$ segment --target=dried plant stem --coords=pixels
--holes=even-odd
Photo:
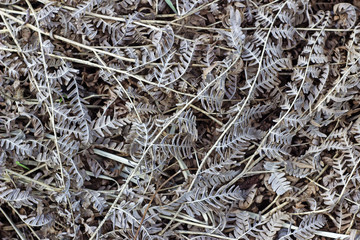
[[[184,223],[189,225],[198,227],[202,228],[209,229],[213,228],[213,226],[206,225],[204,224],[200,224],[196,222],[185,220],[180,219],[178,218],[174,219],[171,217],[164,215],[160,215],[158,216],[164,219],[173,220],[177,222]]]
[[[35,12],[29,0],[25,0],[29,8],[34,15],[35,17],[35,22],[36,22],[39,41],[41,52],[41,57],[44,70],[45,79],[48,91],[50,104],[50,111],[48,106],[47,108],[50,118],[50,122],[52,126],[54,138],[54,141],[56,149],[57,154],[60,160],[60,150],[59,148],[55,122],[54,117],[54,104],[52,96],[52,91],[50,87],[50,83],[48,73],[47,66],[45,58],[45,52],[44,52],[42,36],[40,30],[39,23],[36,16]],[[61,183],[63,190],[65,187],[65,182],[63,170],[62,161],[59,161],[60,169]],[[33,82],[36,82],[35,78]]]
[[[101,65],[84,60],[64,56],[60,56],[52,54],[47,54],[50,56],[55,58],[67,60],[69,61],[78,63],[93,67],[119,73],[124,74],[130,77],[132,77],[140,81],[154,86],[158,86],[158,84],[148,81],[141,76],[132,74],[127,72],[128,71],[121,70],[114,68],[106,66]],[[180,92],[171,88],[164,86],[162,86],[160,87],[166,90],[171,91],[178,94],[193,97],[197,96],[196,95]]]
[[[203,113],[208,117],[214,121],[221,126],[224,126],[224,124],[219,120],[209,114],[209,113],[202,109],[197,107],[198,106],[196,106],[192,104],[191,103],[191,107]]]
[[[43,31],[38,27],[32,25],[14,17],[7,13],[2,9],[0,9],[0,11],[3,15],[16,22],[25,26],[26,27],[39,33],[39,35],[45,35],[69,44],[74,46],[92,51],[94,51],[98,53],[113,57],[123,61],[132,62],[134,63],[135,61],[134,59],[126,58],[116,54],[114,54],[110,52],[94,48],[92,46],[88,46],[83,44],[64,37],[55,34],[53,35],[49,33]]]
[[[148,211],[150,206],[158,192],[172,179],[180,173],[182,172],[180,171],[178,171],[178,172],[174,174],[161,184],[160,186],[152,196],[149,203],[147,204],[147,208],[145,210],[143,214],[143,216],[141,220],[140,225],[134,237],[134,240],[136,240],[139,234],[141,226],[142,226],[143,222]]]
[[[140,116],[134,103],[129,95],[126,90],[121,83],[116,77],[117,76],[112,75],[112,78],[117,82],[121,89],[125,94],[131,104],[131,105],[135,112],[139,122],[141,123],[142,121]],[[106,64],[101,58],[98,54],[98,53],[94,51],[94,53],[99,61],[100,61],[103,66],[106,66]],[[108,70],[109,73],[112,73],[110,72],[112,71]]]
[[[6,169],[6,172],[9,174],[14,175],[19,178],[23,180],[24,182],[38,184],[40,186],[41,186],[50,191],[56,192],[60,192],[63,190],[60,188],[54,187],[50,185],[46,184],[42,182],[26,176],[16,172],[9,169]]]
[[[165,129],[169,127],[171,123],[177,119],[189,106],[211,86],[220,78],[229,71],[230,68],[239,60],[239,56],[238,56],[228,69],[219,75],[218,77],[213,80],[206,86],[200,91],[198,92],[197,96],[184,105],[184,107],[175,114],[170,121],[168,121],[150,143],[149,146],[145,150],[137,165],[133,170],[132,172],[126,180],[126,181],[123,185],[118,196],[114,201],[111,207],[104,218],[100,223],[99,225],[92,235],[90,239],[91,240],[93,240],[100,229],[108,218],[112,212],[113,209],[119,200],[123,193],[125,189],[131,180],[139,169],[146,155],[150,150],[154,144],[161,136]]]
[[[307,177],[306,178],[306,179],[313,183],[317,186],[327,191],[332,191],[328,188],[326,188],[326,187],[311,179]],[[360,203],[354,201],[347,197],[343,198],[350,203],[351,203],[358,206],[360,209]],[[335,193],[335,196],[339,197],[341,196],[337,193]]]
[[[172,23],[175,22],[179,21],[186,18],[195,13],[219,1],[220,0],[215,0],[209,3],[207,3],[196,8],[190,11],[184,15],[172,21]]]
[[[315,44],[314,44],[311,49],[308,59],[305,71],[304,76],[301,83],[296,95],[294,99],[285,114],[279,119],[275,125],[273,125],[263,138],[257,149],[251,157],[243,170],[242,174],[240,174],[231,181],[227,186],[229,186],[233,185],[236,181],[240,179],[243,174],[257,164],[257,161],[253,162],[253,160],[258,153],[261,149],[261,148],[265,143],[267,139],[270,135],[280,124],[290,112],[292,109],[302,90],[307,74],[310,65],[310,61],[311,55],[312,55],[314,50]],[[317,40],[320,36],[320,33],[317,38]]]
[[[9,32],[13,39],[18,49],[18,53],[22,56],[25,61],[25,62],[29,62],[24,54],[21,50],[21,48],[18,42],[13,34],[9,25],[2,11],[0,9],[0,14],[7,28],[8,28]],[[39,92],[41,92],[39,87],[35,80],[34,75],[32,71],[30,71],[31,76],[31,80],[32,82],[36,87]],[[61,160],[60,162],[60,167],[62,182],[62,186],[64,186],[64,181],[63,170]],[[57,153],[59,158],[59,156],[60,152],[58,147],[56,135],[55,136],[54,141],[57,148]],[[48,106],[46,104],[46,109],[49,114],[51,120],[52,117],[53,119],[53,115],[50,111]],[[49,85],[48,87],[49,93],[51,93],[51,91],[49,89]],[[54,125],[53,125],[54,129],[55,132],[55,128]],[[52,123],[52,124],[54,124],[53,120]],[[53,103],[52,100],[51,103]]]
[[[191,190],[194,185],[197,178],[202,168],[216,147],[217,145],[227,133],[241,115],[245,107],[247,102],[249,101],[255,86],[256,80],[259,76],[261,71],[262,61],[264,57],[267,44],[268,41],[267,41],[270,35],[270,30],[269,30],[267,34],[262,52],[259,60],[257,72],[254,78],[255,79],[252,84],[249,90],[249,92],[247,96],[234,119],[232,119],[225,129],[207,153],[203,159],[201,164],[188,190],[189,191]],[[228,184],[231,185],[237,181],[241,177],[237,177]],[[276,19],[279,14],[284,6],[285,6],[286,2],[279,9],[277,14],[275,18]],[[272,28],[274,24],[275,20],[271,25],[270,29]],[[251,160],[253,159],[249,159],[249,163]]]
[[[203,232],[199,232],[184,230],[177,230],[174,232],[181,234],[188,234],[199,235],[206,236],[217,239],[232,240],[237,240],[236,238],[232,238],[219,235],[208,233]]]
[[[18,237],[22,240],[26,240],[25,236],[24,236],[14,223],[11,219],[1,207],[0,206],[0,210],[5,217],[11,225],[12,227],[15,231]]]
[[[31,232],[33,233],[34,237],[38,239],[39,240],[40,240],[40,238],[36,233],[31,226],[24,221],[23,217],[21,217],[21,215],[17,210],[11,203],[7,202],[8,206],[10,206],[13,212],[14,211],[17,215],[24,223]]]

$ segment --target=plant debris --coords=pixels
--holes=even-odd
[[[360,165],[360,96],[359,92],[360,44],[359,3],[355,1],[276,0],[200,1],[191,0],[123,1],[97,0],[3,0],[0,4],[0,213],[1,222],[0,235],[3,239],[280,239],[355,239],[360,228]]]

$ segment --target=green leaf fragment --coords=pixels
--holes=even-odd
[[[165,0],[165,1],[168,5],[174,12],[175,13],[177,14],[176,8],[174,6],[171,1],[172,0]]]
[[[29,170],[31,169],[26,166],[22,164],[18,161],[16,161],[16,164],[28,170]]]

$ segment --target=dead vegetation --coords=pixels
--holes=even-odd
[[[360,35],[358,2],[277,0],[273,1],[247,0],[232,1],[160,0],[125,0],[121,1],[101,0],[1,0],[0,7],[0,208],[1,223],[0,234],[3,239],[272,239],[355,239],[359,228],[360,136],[359,103]]]

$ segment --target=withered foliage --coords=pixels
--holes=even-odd
[[[261,0],[183,0],[171,1],[177,10],[175,14],[166,0],[61,0],[0,0],[0,215],[1,223],[0,234],[2,239],[317,239],[354,239],[360,226],[360,165],[360,93],[360,30],[358,1]]]

